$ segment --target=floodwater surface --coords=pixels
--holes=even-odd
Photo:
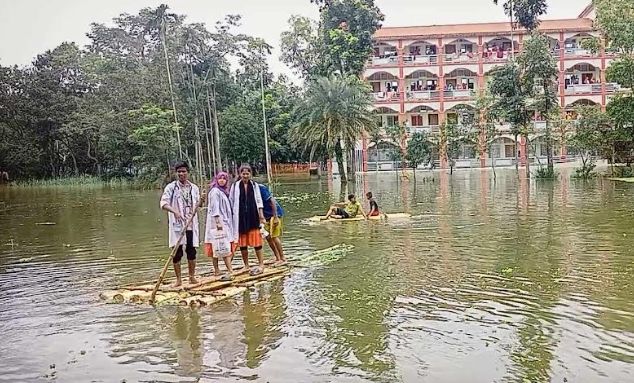
[[[291,275],[214,306],[199,308],[106,304],[98,299],[103,289],[155,278],[168,254],[166,216],[158,209],[159,192],[101,188],[0,188],[0,382],[307,382],[632,382],[634,370],[634,185],[603,180],[585,182],[563,179],[553,183],[519,180],[514,171],[498,171],[496,183],[488,171],[464,171],[451,176],[419,172],[417,181],[400,179],[394,174],[369,174],[348,187],[359,194],[372,190],[385,212],[411,212],[415,217],[401,221],[309,224],[303,219],[321,213],[344,193],[336,182],[296,179],[281,181],[275,190],[286,210],[284,245],[289,258],[298,259],[340,243],[354,246],[341,258],[293,269]],[[211,262],[199,253],[199,271],[209,271]]]

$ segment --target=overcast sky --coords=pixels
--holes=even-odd
[[[279,61],[279,39],[281,32],[287,29],[287,20],[291,15],[296,14],[317,18],[318,14],[316,7],[307,0],[111,0],[0,0],[0,65],[28,65],[37,54],[53,48],[64,41],[73,41],[82,46],[89,42],[85,35],[91,22],[109,23],[112,18],[124,12],[135,13],[141,8],[167,3],[173,12],[186,15],[189,21],[206,23],[209,29],[227,14],[239,14],[243,16],[241,32],[263,38],[276,48],[269,62],[275,73],[289,73],[289,69]],[[494,6],[490,0],[375,0],[386,17],[384,26],[398,26],[500,21],[506,21],[501,6]],[[591,0],[549,0],[548,18],[572,18],[577,16]]]

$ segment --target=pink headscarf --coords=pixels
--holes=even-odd
[[[230,191],[229,186],[230,177],[229,177],[228,173],[224,172],[220,172],[215,175],[215,176],[211,183],[211,188],[217,188],[223,192],[228,196]],[[218,184],[218,180],[220,179],[223,178],[227,181],[224,187],[222,187]]]

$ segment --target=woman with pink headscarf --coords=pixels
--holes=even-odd
[[[214,256],[214,250],[212,244],[215,242],[218,235],[225,236],[230,242],[230,254],[223,257],[225,265],[229,274],[222,277],[230,281],[233,271],[231,265],[232,256],[236,248],[236,244],[234,239],[237,235],[234,225],[233,214],[229,197],[229,182],[230,176],[224,172],[218,172],[213,180],[208,195],[208,208],[206,221],[205,240],[205,251],[208,257],[212,258],[215,276],[220,275],[218,256]]]

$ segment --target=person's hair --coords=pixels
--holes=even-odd
[[[371,198],[373,197],[372,192],[367,192],[366,195],[367,198]]]
[[[349,193],[348,198],[349,201],[355,198],[355,195],[354,194],[350,194]]]
[[[248,169],[252,174],[253,172],[253,170],[251,166],[247,163],[243,163],[240,167],[238,173],[239,174],[241,174],[244,169]]]
[[[189,165],[184,161],[177,161],[174,166],[174,170],[176,171],[180,168],[185,168],[188,172],[189,170]]]

